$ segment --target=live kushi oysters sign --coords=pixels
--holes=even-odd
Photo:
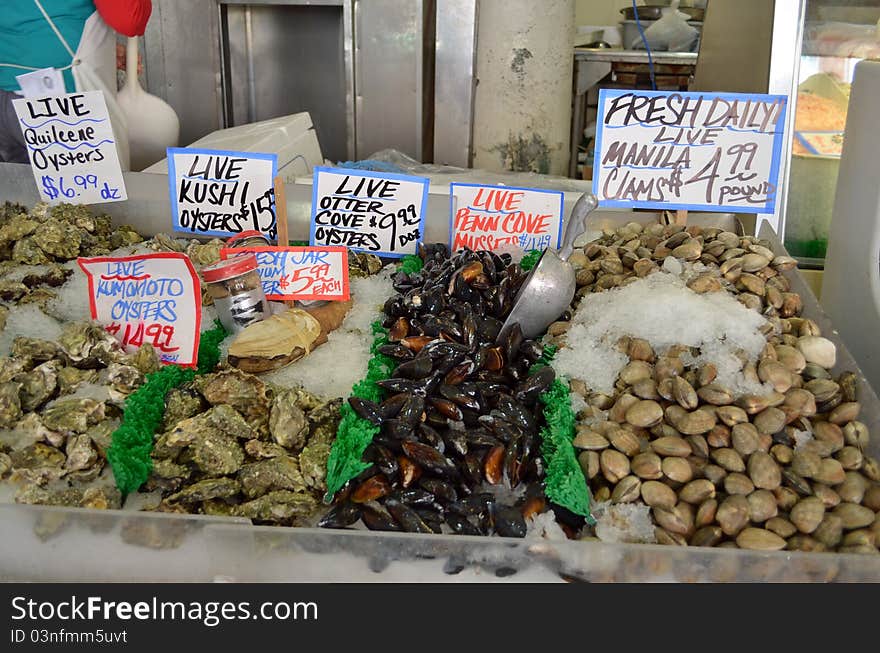
[[[603,89],[600,94],[592,190],[604,207],[710,210],[756,213],[774,213],[777,199],[779,168],[787,105],[785,96],[718,93],[680,93]]]

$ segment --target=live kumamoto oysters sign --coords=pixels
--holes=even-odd
[[[593,179],[593,190],[602,205],[609,207],[710,210],[756,213],[774,213],[786,109],[786,96],[718,93],[679,93],[602,89],[600,93]]]

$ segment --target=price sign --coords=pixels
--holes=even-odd
[[[331,300],[344,301],[349,299],[348,252],[345,247],[250,247],[221,249],[221,258],[226,259],[245,252],[254,253],[258,264],[258,271],[266,298],[275,301],[310,300]]]
[[[369,252],[380,256],[397,257],[415,253],[423,233],[429,182],[427,178],[366,171],[315,167],[314,171],[310,245],[344,246],[355,251]]]
[[[526,251],[560,246],[561,242],[561,229],[563,213],[564,192],[556,191],[498,186],[452,183],[450,193],[451,214],[450,245],[453,252],[465,247],[475,250],[495,250],[506,247],[518,247]]]
[[[602,206],[705,210],[757,213],[774,213],[776,204],[779,167],[785,120],[786,96],[713,93],[678,93],[601,89],[599,99],[599,122],[597,130],[593,179],[593,190]]]
[[[255,230],[265,234],[273,241],[276,237],[275,203],[273,181],[277,171],[277,155],[271,154],[183,148],[168,148],[169,184],[174,230],[192,234],[216,236],[223,238],[248,230]]]
[[[90,204],[126,200],[127,196],[112,129],[104,97],[100,90],[47,97],[18,99],[12,101],[21,127],[41,200],[54,204],[65,202],[77,204]]]
[[[107,331],[116,337],[129,353],[147,342],[155,348],[163,362],[195,367],[197,362],[201,315],[201,295],[199,278],[189,258],[185,254],[164,252],[137,256],[81,258],[76,260],[88,278],[91,317],[105,326]]]

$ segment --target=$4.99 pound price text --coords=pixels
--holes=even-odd
[[[91,174],[73,176],[73,185],[66,181],[64,176],[56,178],[50,175],[42,175],[42,190],[51,201],[58,198],[72,199],[79,196],[81,192],[90,189],[100,189],[101,199],[110,200],[121,199],[119,188],[112,188],[107,181],[100,187],[97,175]]]

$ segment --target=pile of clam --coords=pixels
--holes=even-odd
[[[396,361],[390,378],[376,382],[388,397],[380,405],[353,396],[348,401],[357,414],[382,428],[364,453],[369,467],[338,493],[335,505],[320,523],[324,527],[343,528],[361,520],[368,529],[427,533],[492,534],[522,538],[526,533],[526,518],[548,508],[542,490],[543,465],[538,449],[542,416],[538,397],[556,378],[549,366],[529,375],[530,369],[543,353],[541,344],[524,338],[518,326],[508,332],[499,345],[496,340],[524,275],[508,255],[463,250],[451,257],[443,244],[422,248],[423,271],[411,275],[401,272],[393,279],[396,292],[383,307],[390,342],[378,350]]]
[[[685,363],[698,353],[683,345],[655,352],[648,341],[624,336],[616,345],[630,359],[618,377],[613,396],[590,391],[588,369],[580,379],[571,379],[571,390],[585,398],[574,443],[595,501],[616,503],[643,502],[650,506],[657,543],[766,550],[830,551],[877,554],[880,540],[880,463],[867,452],[869,429],[859,419],[860,407],[856,377],[852,372],[831,373],[836,363],[835,344],[823,337],[815,321],[802,316],[803,302],[782,272],[796,266],[792,258],[773,255],[768,243],[715,228],[631,224],[591,242],[570,258],[577,271],[578,297],[631,283],[651,273],[691,272],[686,285],[696,293],[726,292],[765,317],[767,344],[757,361],[743,360],[743,377],[773,389],[762,395],[738,395],[716,381],[716,368],[709,362],[696,367]],[[548,339],[564,346],[569,323],[563,320],[550,326]]]

